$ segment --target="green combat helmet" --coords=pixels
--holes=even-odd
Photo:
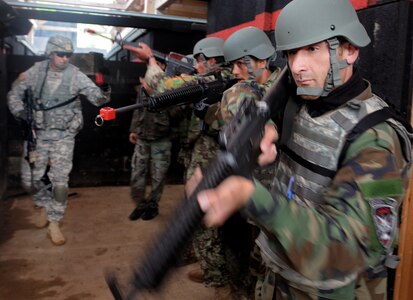
[[[250,26],[241,29],[235,32],[228,38],[224,44],[224,54],[225,58],[228,62],[237,60],[246,56],[253,56],[259,59],[267,59],[275,54],[275,49],[272,44],[265,32],[255,27]]]
[[[297,95],[305,95],[326,96],[335,88],[343,84],[338,70],[349,66],[347,61],[338,61],[336,54],[336,49],[339,45],[338,37],[344,38],[353,45],[357,47],[365,47],[370,43],[370,39],[364,27],[359,20],[356,11],[348,0],[294,0],[283,8],[277,20],[275,31],[275,38],[277,51],[283,51],[295,49],[317,43],[325,40],[329,44],[331,65],[329,74],[324,89],[304,88],[297,89]]]
[[[209,37],[201,40],[196,43],[193,50],[193,56],[196,57],[201,54],[208,58],[223,56],[224,56],[223,48],[224,42],[225,41],[221,39],[216,37]]]
[[[275,59],[275,49],[273,45],[265,32],[255,27],[250,26],[241,29],[233,33],[224,43],[224,56],[226,61],[231,62],[245,57],[245,59],[251,79],[257,77],[265,69],[261,69],[257,74],[253,74],[252,68],[250,62],[251,56],[258,59],[267,60],[267,68],[271,61]]]
[[[73,53],[74,50],[72,42],[69,38],[63,36],[57,35],[50,37],[50,38],[47,43],[45,52],[47,56],[48,56],[54,52],[64,52]]]
[[[199,57],[205,67],[208,73],[209,72],[224,63],[224,54],[223,50],[224,40],[216,37],[209,37],[201,40],[196,43],[193,50],[193,56],[196,61]],[[213,66],[209,66],[206,59],[213,58],[218,62]]]

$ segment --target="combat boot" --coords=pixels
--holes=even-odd
[[[141,217],[141,219],[147,221],[145,220],[150,220],[156,217],[159,213],[158,207],[148,207],[144,212]]]
[[[202,270],[200,269],[196,269],[189,271],[187,274],[188,278],[192,281],[198,283],[203,283],[204,279],[204,274]]]
[[[50,238],[53,244],[57,246],[63,245],[66,241],[59,227],[59,223],[57,222],[50,222],[49,226],[48,227],[48,235]]]
[[[37,228],[43,228],[47,226],[49,222],[47,218],[47,216],[46,209],[43,207],[38,207],[40,208],[36,208],[36,212],[35,219],[34,223]]]
[[[235,300],[233,296],[232,295],[232,290],[229,284],[224,286],[215,288],[215,295],[214,299],[217,300]]]

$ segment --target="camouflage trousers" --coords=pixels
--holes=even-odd
[[[248,266],[250,245],[252,244],[252,239],[245,220],[238,216],[220,228],[202,228],[194,235],[193,242],[194,250],[204,274],[204,282],[206,286],[218,287],[231,284],[233,295],[240,295],[237,298],[241,299],[241,295],[246,296],[246,287],[251,285]],[[208,162],[211,158],[215,157],[219,148],[216,138],[205,134],[202,134],[195,143],[188,173],[188,180],[192,175],[197,167],[205,168]],[[246,236],[248,240],[248,247],[244,242]]]
[[[225,256],[223,246],[222,238],[217,228],[202,228],[195,233],[193,240],[194,251],[204,273],[204,281],[207,286],[222,286],[228,284],[229,280],[229,275],[226,266]],[[188,170],[186,173],[187,177],[186,180],[192,177],[197,167],[205,168],[209,160],[215,156],[218,149],[218,144],[215,138],[202,133],[195,142]]]
[[[67,205],[67,197],[69,174],[72,168],[73,153],[75,142],[74,136],[68,136],[56,141],[52,140],[46,140],[38,139],[36,147],[36,160],[32,170],[26,158],[27,149],[25,141],[23,157],[21,161],[21,173],[22,185],[28,190],[34,191],[33,200],[35,205],[41,207],[45,208],[48,220],[54,222],[58,222],[63,218]],[[46,186],[42,179],[46,172],[48,165],[50,169],[47,174],[51,182],[52,188]]]
[[[207,166],[208,161],[212,158],[215,157],[219,147],[218,143],[215,137],[204,134],[201,134],[199,138],[196,141],[193,147],[191,158],[188,169],[186,173],[187,177],[186,176],[186,181],[193,176],[196,168],[199,167],[203,168]]]
[[[138,208],[145,208],[149,207],[156,208],[160,200],[164,187],[166,179],[166,175],[171,161],[171,146],[172,144],[169,138],[165,138],[152,141],[137,139],[131,164],[131,178],[130,182],[131,188],[131,196],[133,200]],[[149,196],[145,198],[146,179],[149,167],[150,168],[151,182],[151,192]]]

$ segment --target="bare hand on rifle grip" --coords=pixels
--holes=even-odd
[[[223,225],[228,218],[237,211],[244,207],[251,197],[255,189],[254,183],[250,180],[241,176],[230,176],[214,189],[209,189],[199,193],[197,199],[202,210],[205,214],[204,219],[205,226],[212,227]],[[265,126],[264,136],[261,141],[260,146],[262,152],[258,159],[259,165],[264,165],[272,162],[275,160],[277,153],[274,142],[278,140],[278,134],[274,126],[269,124]],[[186,184],[185,189],[187,195],[191,195],[193,191],[202,179],[202,172],[198,167],[194,174]]]

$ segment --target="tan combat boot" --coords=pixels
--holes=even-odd
[[[36,213],[34,222],[36,227],[39,228],[43,228],[47,226],[49,222],[48,221],[46,211],[47,210],[43,207],[39,207],[41,208],[36,208]]]
[[[232,291],[230,285],[226,285],[224,286],[215,288],[215,300],[235,300],[232,295]]]
[[[57,222],[50,222],[49,226],[48,227],[48,235],[50,238],[53,244],[57,246],[63,245],[66,241],[59,227],[59,223]]]

